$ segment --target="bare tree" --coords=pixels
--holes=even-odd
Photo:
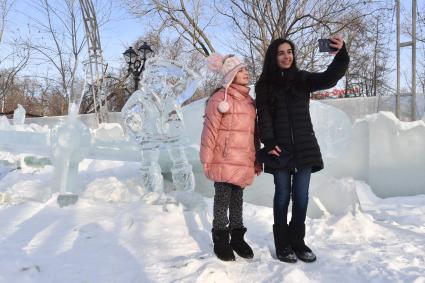
[[[14,79],[20,70],[24,67],[28,60],[28,57],[22,56],[21,57],[22,53],[18,51],[20,50],[13,48],[17,45],[12,46],[12,50],[9,54],[0,54],[0,90],[1,112],[4,113],[4,100],[6,95],[9,88],[13,83]],[[0,47],[2,51],[7,49],[3,46],[3,37],[6,25],[7,17],[15,1],[13,0],[0,0]],[[10,67],[5,68],[3,62],[11,62]]]
[[[30,48],[17,44],[12,46],[12,52],[4,57],[2,59],[0,56],[0,67],[3,61],[7,61],[11,62],[10,67],[0,69],[0,90],[1,112],[5,112],[5,102],[6,96],[8,96],[18,74],[25,68],[28,63],[30,56]]]
[[[338,33],[344,33],[348,49],[353,59],[347,74],[346,89],[358,87],[364,95],[375,95],[391,88],[384,82],[391,69],[386,63],[389,57],[389,52],[385,45],[388,41],[389,36],[387,32],[389,23],[384,20],[391,11],[393,3],[371,0],[360,1],[344,0],[276,0],[272,1],[250,0],[237,0],[215,1],[213,8],[199,1],[172,1],[162,0],[147,1],[125,0],[132,12],[137,15],[159,15],[161,22],[154,24],[159,34],[162,30],[172,28],[178,36],[196,48],[186,52],[197,51],[204,56],[209,54],[214,49],[209,48],[211,41],[205,31],[205,27],[214,24],[215,17],[207,16],[206,12],[215,15],[220,22],[220,29],[227,28],[232,31],[232,37],[226,38],[226,42],[229,47],[242,56],[249,67],[252,74],[252,83],[256,80],[261,71],[264,55],[271,41],[276,38],[281,37],[288,38],[295,42],[297,49],[297,64],[302,68],[313,71],[320,71],[329,64],[331,58],[317,53],[317,40]],[[180,47],[171,50],[175,52],[185,50]],[[191,16],[184,13],[189,10]],[[204,28],[199,30],[202,22]],[[380,15],[380,20],[375,19]],[[215,35],[215,39],[221,36]]]
[[[53,82],[60,86],[60,91],[66,96],[70,95],[73,90],[79,59],[85,43],[85,39],[81,30],[81,20],[76,1],[70,0],[53,1],[49,0],[38,0],[32,4],[34,9],[38,11],[42,16],[37,18],[28,15],[35,24],[35,27],[42,36],[39,40],[32,42],[31,47],[38,56],[37,58],[40,63],[51,66],[55,71],[57,75],[52,78]]]
[[[3,114],[12,115],[18,104],[22,105],[25,108],[27,116],[31,117],[35,117],[57,115],[63,115],[62,110],[68,103],[67,98],[61,94],[60,90],[51,85],[50,86],[51,80],[44,78],[35,78],[32,76],[17,76],[9,83],[7,91],[8,95],[4,97],[4,109]]]
[[[36,0],[30,4],[32,9],[41,15],[35,16],[27,14],[28,18],[32,21],[32,28],[39,37],[32,40],[31,48],[35,55],[32,65],[41,65],[49,69],[51,82],[49,85],[56,85],[66,98],[73,94],[76,90],[77,77],[82,74],[79,73],[80,68],[79,64],[86,52],[85,47],[86,40],[83,28],[82,17],[78,1],[72,0],[61,0],[57,1],[47,0]],[[111,7],[103,4],[102,9],[99,14],[100,25],[105,24],[109,19],[108,17]],[[67,109],[62,109],[61,113],[65,114]],[[50,72],[54,69],[54,73]]]
[[[3,39],[7,16],[11,9],[15,1],[2,0],[0,3],[0,49],[2,52],[0,55],[0,90],[1,112],[5,112],[5,100],[10,91],[10,89],[14,84],[14,82],[19,73],[23,70],[28,63],[30,56],[30,51],[28,47],[28,42],[19,37],[4,42]]]
[[[389,74],[394,70],[391,66],[391,51],[388,47],[391,41],[391,16],[391,10],[382,10],[379,15],[375,15],[371,17],[360,18],[352,22],[351,29],[347,31],[345,39],[347,48],[351,57],[350,66],[346,74],[346,80],[345,89],[348,90],[356,88],[361,91],[357,95],[368,96],[374,96],[391,93],[392,87],[387,83]]]
[[[205,11],[206,5],[200,0],[192,0],[188,1],[182,0],[123,0],[126,5],[133,14],[140,17],[150,16],[155,30],[160,33],[165,30],[170,29],[176,32],[179,36],[185,40],[197,51],[206,57],[215,50],[206,30],[213,20],[213,16],[208,16]]]
[[[6,24],[7,17],[16,0],[0,0],[0,42],[1,44],[2,40]]]
[[[232,43],[236,51],[246,56],[253,66],[254,77],[258,77],[262,61],[266,51],[271,41],[279,37],[291,39],[297,46],[297,64],[312,70],[323,67],[317,61],[316,51],[317,47],[317,39],[321,37],[328,37],[332,34],[342,32],[350,28],[352,23],[374,13],[380,9],[374,6],[374,1],[326,0],[288,0],[282,1],[278,0],[272,1],[248,0],[229,0],[215,5],[218,11],[230,20],[231,25],[238,36],[236,44]]]

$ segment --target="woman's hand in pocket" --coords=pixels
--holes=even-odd
[[[279,157],[281,150],[279,146],[277,144],[274,149],[269,151],[268,154],[277,156],[278,157]]]

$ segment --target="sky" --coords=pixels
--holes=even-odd
[[[143,21],[130,14],[123,6],[122,1],[116,0],[112,2],[113,7],[110,21],[100,28],[101,42],[105,61],[113,68],[118,68],[125,62],[122,54],[125,50],[148,30],[146,21]],[[10,41],[19,34],[23,34],[32,38],[37,31],[34,27],[28,15],[30,15],[36,19],[40,17],[31,5],[31,0],[16,0],[15,4],[8,18],[6,26],[3,42]],[[406,72],[408,76],[401,76],[402,86],[405,85],[406,79],[410,81],[410,77],[411,63],[411,47],[401,49],[402,61],[402,70]],[[220,29],[219,33],[210,32],[217,50],[221,53],[231,52],[230,48],[226,46],[226,42],[223,39],[223,28],[219,26],[210,28],[210,30]],[[24,74],[30,76],[42,72],[46,72],[40,66],[36,65],[26,69]],[[402,6],[408,11],[410,11],[410,1],[401,1]],[[395,87],[396,76],[395,71],[391,77],[394,77],[389,83]],[[0,52],[0,56],[4,56],[4,52],[6,48],[3,43]],[[391,62],[387,62],[391,67],[396,68],[395,59]],[[394,45],[389,47],[394,53],[395,58],[395,38]],[[30,25],[31,33],[32,34],[28,35],[28,29],[27,25]],[[403,42],[410,39],[402,38]],[[2,65],[7,64],[3,61]],[[84,53],[87,53],[85,48]]]
[[[110,21],[100,28],[100,34],[102,47],[104,54],[104,58],[113,65],[118,65],[118,63],[123,62],[122,54],[137,38],[143,34],[145,30],[143,24],[136,18],[130,14],[115,1]],[[13,39],[18,33],[25,34],[28,29],[27,25],[32,23],[28,16],[28,6],[31,5],[28,0],[16,0],[13,10],[10,12],[6,26],[5,36],[4,41]],[[36,18],[41,17],[35,11],[30,14]],[[32,27],[31,33],[37,32],[36,28]]]

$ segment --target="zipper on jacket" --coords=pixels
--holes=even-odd
[[[291,133],[291,138],[292,146],[294,150],[294,163],[295,173],[297,173],[296,160],[296,152],[294,140],[293,131],[293,124],[292,117],[290,117],[291,121],[290,131]]]
[[[289,109],[288,104],[288,100],[290,99],[286,99],[286,106],[290,122],[290,126],[291,140],[293,150],[294,160],[294,164],[295,174],[298,171],[296,167],[296,151],[294,139],[293,128],[293,122],[292,113]]]

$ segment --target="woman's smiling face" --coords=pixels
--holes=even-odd
[[[288,69],[291,67],[293,60],[293,51],[291,45],[287,43],[283,43],[279,45],[277,55],[277,63],[280,69]]]

